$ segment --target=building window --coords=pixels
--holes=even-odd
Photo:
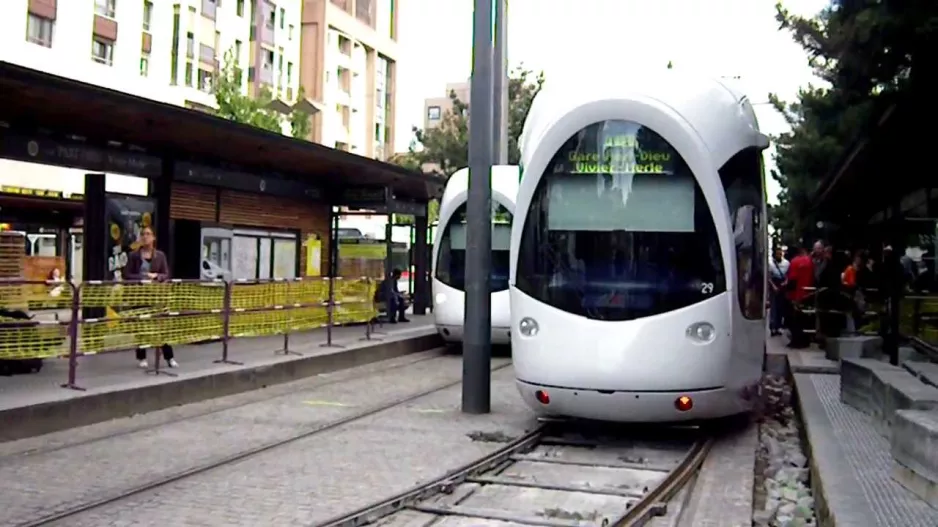
[[[97,62],[111,66],[113,62],[113,43],[95,38],[93,39],[92,54],[92,58]]]
[[[292,80],[293,66],[292,62],[288,62],[287,64],[286,77],[286,83],[288,87],[292,85]]]
[[[150,1],[144,1],[143,16],[143,30],[149,32],[151,27],[152,17],[153,3]]]
[[[234,46],[234,57],[233,57],[235,65],[239,64],[242,51],[242,43],[240,40],[236,40]]]
[[[186,46],[187,44],[186,52],[188,58],[194,58],[194,35],[192,32],[188,32],[187,35]]]
[[[185,76],[185,82],[186,86],[193,87],[193,65],[191,61],[186,63]]]
[[[428,110],[427,118],[432,121],[438,121],[441,117],[441,108],[438,106],[430,106]]]
[[[34,15],[30,13],[27,20],[27,41],[46,47],[51,47],[53,34],[54,23],[52,20]]]
[[[212,93],[213,89],[213,75],[211,71],[204,70],[200,68],[198,73],[198,77],[199,89],[207,93]]]
[[[148,77],[149,59],[149,53],[143,52],[140,59],[140,75],[144,77]]]
[[[274,65],[275,57],[274,58],[275,53],[271,50],[263,50],[263,62],[262,67],[265,69],[272,70]]]
[[[116,0],[95,0],[95,13],[99,15],[113,19],[115,17],[116,5]]]
[[[289,25],[288,34],[288,38],[291,42],[293,40],[294,30],[294,25],[292,24]]]
[[[180,30],[180,7],[177,3],[174,7],[172,44],[171,48],[171,75],[170,84],[174,86],[178,84],[178,54]]]
[[[381,140],[381,130],[382,128],[380,123],[376,123],[374,129],[374,140],[380,142]]]
[[[269,29],[274,30],[276,26],[276,8],[268,3],[269,11],[266,21],[266,27]]]
[[[285,18],[286,18],[285,14],[285,10],[284,8],[280,8],[280,28],[281,30],[285,29]]]
[[[384,97],[383,90],[381,89],[377,89],[376,92],[376,102],[377,108],[383,108],[384,104]]]

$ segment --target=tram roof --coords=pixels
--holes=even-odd
[[[764,137],[759,132],[754,110],[747,97],[721,80],[672,70],[664,71],[633,78],[609,78],[597,83],[592,79],[588,82],[575,78],[564,78],[546,83],[533,102],[521,136],[522,164],[527,165],[539,140],[566,115],[586,105],[596,102],[650,99],[682,116],[709,147],[717,163],[721,164],[747,146],[754,146],[754,135],[762,136],[758,143],[765,143]]]

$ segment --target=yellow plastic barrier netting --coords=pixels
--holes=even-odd
[[[171,281],[138,283],[129,282],[115,283],[87,282],[80,287],[81,308],[106,308],[110,309],[108,318],[82,321],[79,327],[78,351],[87,354],[138,347],[150,347],[164,344],[179,345],[221,338],[224,332],[224,316],[223,312],[226,286],[223,282],[198,282]]]
[[[71,310],[74,290],[71,284],[64,282],[50,282],[46,283],[36,282],[34,283],[0,283],[0,307],[7,309],[27,311],[46,310]]]
[[[86,308],[139,309],[149,309],[153,311],[180,312],[196,312],[222,310],[224,306],[225,284],[221,282],[185,282],[171,281],[169,282],[135,283],[112,283],[86,282],[80,287],[81,306]]]
[[[163,344],[180,345],[222,338],[224,331],[222,312],[198,314],[179,314],[129,315],[125,313],[118,319],[101,319],[82,321],[79,326],[78,351],[84,354],[91,354],[122,349],[159,346]]]
[[[373,298],[376,290],[376,283],[369,279],[363,278],[361,279],[337,279],[335,285],[335,292],[336,306],[333,321],[335,325],[367,322],[378,316]]]
[[[19,311],[31,316],[32,320],[18,319],[4,315],[0,316],[0,359],[15,360],[49,358],[68,354],[68,323],[73,305],[74,290],[70,283],[62,282],[0,282],[0,308],[11,311]]]
[[[235,337],[278,335],[288,332],[308,330],[324,326],[329,321],[326,306],[328,299],[328,279],[299,279],[264,282],[234,282],[231,287],[231,310],[228,335]]]
[[[41,322],[26,320],[17,320],[6,317],[0,317],[0,360],[14,360],[48,358],[66,355],[69,351],[68,344],[68,322]]]

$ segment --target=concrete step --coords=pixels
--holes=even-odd
[[[918,496],[934,508],[938,508],[938,411],[898,410],[896,415],[891,442],[891,448],[894,461],[892,478]]]
[[[835,361],[850,358],[870,358],[877,359],[882,356],[882,338],[877,336],[856,335],[833,338],[828,338],[825,351],[827,359]]]
[[[914,375],[926,384],[936,387],[938,387],[938,364],[929,362],[915,361],[907,361],[902,364],[902,367]]]
[[[918,410],[938,410],[938,388],[924,384],[916,377],[903,368],[870,359],[844,359],[841,366],[841,401],[872,416],[875,427],[880,434],[890,438],[896,411],[909,409]]]

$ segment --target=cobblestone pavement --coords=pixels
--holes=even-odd
[[[487,415],[470,416],[459,413],[460,387],[440,391],[412,402],[278,449],[141,494],[64,521],[59,524],[67,527],[136,526],[183,527],[227,526],[308,526],[350,511],[434,478],[497,449],[502,443],[475,441],[468,436],[474,432],[498,433],[513,437],[535,427],[536,421],[515,392],[512,369],[508,368],[493,373],[493,412]],[[344,388],[342,394],[331,394],[333,403],[356,404],[387,392],[375,386],[358,395],[353,388]],[[459,366],[458,357],[447,366]]]
[[[67,447],[0,458],[0,525],[15,524],[109,496],[268,443],[281,440],[393,400],[424,391],[444,382],[458,380],[461,372],[461,357],[441,357],[362,377],[349,377],[345,382],[324,384],[321,378],[278,387],[278,397],[250,401],[250,394],[208,402],[162,412],[157,416],[144,418],[151,424],[135,431],[126,423],[134,418],[85,427],[85,441]],[[300,466],[289,461],[298,447],[275,450],[261,458],[286,460],[288,466],[274,477],[291,487],[294,483],[290,468]],[[178,491],[172,491],[170,500],[160,500],[158,510],[176,510],[174,503],[179,501]],[[231,476],[232,480],[270,472],[253,468],[247,473],[238,472]],[[112,525],[110,518],[98,517],[87,525]],[[190,419],[171,421],[174,411],[180,419],[190,412]],[[225,481],[215,491],[225,489],[233,483]],[[40,442],[42,437],[20,442],[22,448],[28,441]],[[213,476],[217,472],[211,472],[195,480]],[[67,440],[60,439],[59,446],[68,445]],[[268,523],[248,522],[249,526]],[[78,525],[69,519],[67,525]],[[226,520],[220,524],[235,525]],[[169,525],[185,525],[171,521]]]

